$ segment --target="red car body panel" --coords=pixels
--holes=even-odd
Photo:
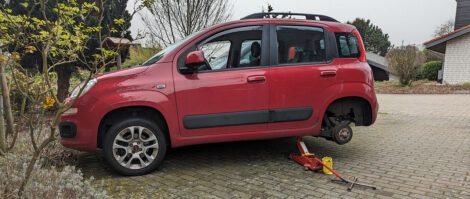
[[[319,120],[320,112],[318,111],[323,101],[333,97],[339,93],[341,85],[341,75],[339,69],[338,61],[333,61],[332,63],[326,64],[275,67],[271,68],[271,73],[270,100],[269,105],[270,109],[276,109],[296,107],[313,107],[313,114],[309,120],[289,122],[271,123],[268,125],[270,130],[305,128],[312,128],[320,124]],[[335,73],[335,76],[321,76],[322,71],[330,71]]]
[[[73,107],[78,109],[78,113],[61,115],[61,122],[74,122],[78,128],[75,138],[61,138],[61,144],[69,148],[87,151],[95,151],[97,147],[98,131],[100,123],[105,115],[116,109],[128,107],[148,107],[159,111],[163,116],[167,124],[172,147],[196,144],[242,140],[247,140],[294,136],[318,135],[321,127],[321,120],[329,104],[342,97],[359,97],[368,101],[371,107],[373,122],[377,116],[378,106],[373,87],[373,75],[368,64],[355,58],[343,59],[335,59],[330,63],[325,64],[270,67],[183,75],[177,70],[178,57],[187,49],[208,36],[223,30],[241,26],[271,24],[284,24],[314,26],[326,28],[331,32],[351,32],[356,29],[350,25],[332,22],[284,19],[248,19],[220,24],[198,34],[166,55],[156,63],[149,66],[132,68],[104,74],[97,77],[98,83],[76,101]],[[185,128],[182,121],[184,116],[219,113],[271,109],[291,108],[294,107],[313,107],[313,115],[307,120],[290,122],[270,123],[191,129]],[[165,85],[164,89],[156,89],[156,85]],[[70,103],[72,99],[66,99]]]

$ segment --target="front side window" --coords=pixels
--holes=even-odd
[[[278,60],[279,64],[300,63],[322,63],[326,61],[325,40],[324,32],[322,28],[313,27],[295,26],[277,26]]]
[[[202,51],[205,59],[205,64],[199,67],[198,71],[213,71],[249,67],[261,66],[261,56],[262,26],[247,26],[245,27],[236,28],[223,31],[210,36],[198,43],[193,50],[197,50]],[[183,53],[181,57],[185,57],[187,53]]]
[[[207,43],[201,46],[200,49],[203,53],[206,60],[212,70],[218,70],[227,68],[227,66],[229,55],[231,44],[231,42],[227,40],[223,41],[219,41]]]
[[[335,33],[338,47],[338,51],[340,58],[359,58],[361,55],[360,48],[358,40],[356,36],[350,33]]]
[[[242,42],[241,47],[240,53],[241,55],[239,65],[239,67],[259,66],[261,61],[261,41],[260,39],[258,40],[246,40]]]

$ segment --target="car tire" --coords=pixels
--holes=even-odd
[[[121,121],[111,127],[106,133],[103,147],[105,159],[113,170],[123,175],[133,176],[146,174],[155,170],[162,162],[166,154],[167,147],[166,136],[156,123],[144,118],[129,118]]]

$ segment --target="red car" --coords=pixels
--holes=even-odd
[[[374,123],[378,110],[372,71],[366,60],[364,47],[359,33],[354,26],[343,24],[327,16],[310,14],[287,14],[305,17],[305,19],[291,19],[265,18],[267,13],[257,13],[239,20],[218,25],[197,33],[161,51],[140,66],[101,75],[74,88],[68,100],[79,97],[72,108],[61,116],[60,131],[62,145],[78,150],[91,151],[101,147],[110,166],[122,175],[140,175],[153,171],[163,160],[168,147],[177,147],[196,144],[274,138],[294,136],[310,136],[323,137],[341,144],[348,143],[353,135],[349,123],[359,126],[367,126]],[[85,91],[78,97],[78,92],[83,86]]]

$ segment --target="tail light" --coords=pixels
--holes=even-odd
[[[360,48],[361,52],[361,56],[359,57],[359,61],[364,62],[366,62],[366,54],[365,49],[362,38],[360,35],[359,31],[356,28],[352,33],[356,36],[359,41]]]

